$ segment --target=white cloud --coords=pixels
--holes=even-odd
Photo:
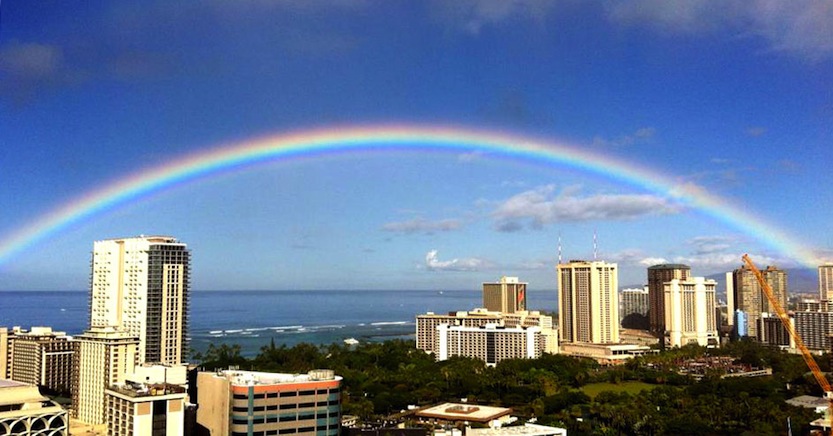
[[[425,254],[425,265],[427,269],[435,271],[475,271],[483,267],[486,263],[484,260],[476,258],[455,259],[443,261],[439,260],[438,254],[438,250],[432,250]]]
[[[430,221],[420,217],[405,221],[387,223],[382,226],[382,230],[390,232],[409,234],[419,233],[431,234],[440,231],[452,231],[461,229],[463,225],[462,221],[457,219],[446,219],[435,221]]]
[[[635,145],[633,144],[648,142],[656,135],[656,129],[652,127],[642,127],[630,134],[624,135],[610,139],[599,136],[594,137],[593,142],[593,146],[608,147],[617,147]]]
[[[647,194],[599,194],[583,197],[569,188],[557,193],[555,185],[547,185],[515,195],[500,203],[491,214],[496,223],[496,228],[501,231],[516,231],[522,229],[522,221],[529,221],[533,228],[537,228],[556,222],[603,220],[626,220],[649,215],[677,213],[680,209],[678,205],[664,198]]]
[[[833,2],[826,0],[730,0],[719,2],[707,0],[638,0],[626,2],[608,2],[608,17],[614,21],[630,25],[645,25],[657,28],[662,32],[692,34],[727,29],[734,35],[758,37],[765,41],[769,50],[789,53],[814,62],[833,56]]]
[[[643,266],[649,267],[654,265],[665,264],[669,263],[667,259],[659,257],[648,257],[641,259],[638,263]]]
[[[431,6],[436,17],[448,26],[464,31],[472,35],[478,35],[483,27],[498,25],[505,22],[520,19],[528,21],[539,22],[548,15],[556,3],[549,0],[456,0],[452,1],[442,0],[434,0]]]
[[[695,247],[694,254],[701,255],[725,252],[732,247],[738,242],[736,238],[723,236],[697,236],[687,242]]]

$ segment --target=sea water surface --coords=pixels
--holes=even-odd
[[[325,291],[193,291],[190,300],[189,333],[192,348],[199,352],[205,351],[209,344],[239,344],[245,356],[254,356],[264,346],[274,340],[275,344],[291,346],[303,342],[318,344],[340,343],[347,338],[354,338],[360,341],[378,341],[394,338],[412,338],[415,334],[415,316],[427,312],[444,313],[482,307],[481,290],[451,291],[403,291],[359,290],[341,291],[329,290]],[[5,291],[0,293],[0,326],[11,327],[49,326],[69,334],[78,334],[87,328],[89,296],[88,292],[76,291]],[[530,291],[527,298],[529,310],[556,311],[556,293],[552,291]]]

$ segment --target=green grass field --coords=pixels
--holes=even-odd
[[[591,398],[595,398],[600,393],[606,391],[619,392],[626,392],[630,394],[635,394],[643,390],[650,390],[656,387],[657,385],[636,381],[625,381],[617,384],[611,383],[594,383],[583,386],[580,390]]]

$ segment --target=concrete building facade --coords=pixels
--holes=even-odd
[[[827,352],[831,352],[831,335],[833,335],[833,312],[794,312],[795,330],[802,339],[807,347],[812,350],[818,350]]]
[[[682,264],[659,264],[647,268],[647,277],[649,297],[649,326],[651,331],[661,338],[664,334],[666,329],[665,320],[664,284],[672,280],[676,279],[684,281],[690,279],[690,266]]]
[[[746,315],[746,332],[749,337],[758,338],[758,321],[763,313],[777,313],[774,308],[767,299],[754,273],[748,267],[744,266],[733,271],[733,299],[736,310],[742,310]],[[780,306],[786,310],[788,294],[787,287],[787,272],[769,265],[765,270],[761,270],[762,275],[771,288]]]
[[[9,379],[45,387],[58,393],[69,394],[71,389],[73,365],[77,347],[77,343],[64,332],[53,331],[50,327],[32,327],[30,331],[20,329],[15,331],[13,336],[9,340]]]
[[[417,348],[430,353],[436,354],[439,349],[439,334],[438,327],[443,324],[452,327],[466,327],[475,328],[484,326],[488,324],[493,324],[505,327],[539,327],[547,340],[543,352],[558,353],[557,334],[553,327],[553,320],[551,316],[544,315],[537,311],[520,311],[509,314],[479,308],[471,311],[463,311],[453,312],[446,315],[435,314],[431,312],[416,316],[416,342]]]
[[[341,418],[341,377],[328,370],[314,370],[302,375],[228,370],[219,372],[200,372],[197,376],[197,387],[198,399],[197,422],[198,430],[213,436],[231,436],[284,434],[334,436],[339,435]]]
[[[488,324],[478,327],[451,326],[447,324],[443,324],[437,327],[438,333],[438,346],[435,356],[438,361],[443,361],[456,356],[460,356],[479,359],[485,362],[487,366],[494,366],[503,359],[534,359],[540,357],[547,346],[547,342],[555,340],[555,338],[545,335],[539,327],[507,327],[494,324]]]
[[[498,283],[482,283],[483,307],[491,311],[495,311],[505,313],[513,313],[519,311],[524,311],[527,309],[526,298],[527,283],[519,282],[518,277],[511,277],[503,276]]]
[[[715,347],[719,345],[718,328],[716,318],[716,282],[702,277],[694,277],[686,280],[673,279],[664,284],[664,310],[665,318],[664,325],[667,333],[670,346],[679,347],[692,343],[702,346]]]
[[[38,389],[35,385],[9,380],[0,380],[0,434],[14,436],[18,435],[37,436],[64,436],[68,434],[68,425],[67,412],[56,403],[41,395]]]
[[[156,362],[175,365],[182,362],[187,353],[188,304],[190,289],[190,253],[185,244],[167,236],[142,236],[133,238],[116,239],[95,241],[92,257],[90,312],[90,327],[119,327],[139,337],[140,362]]]
[[[154,436],[158,435],[173,436],[184,436],[184,426],[185,404],[187,395],[184,387],[163,383],[144,384],[126,382],[110,386],[105,390],[108,436]]]
[[[612,343],[619,343],[619,337],[618,268],[616,264],[596,261],[573,260],[567,263],[557,265],[559,301],[559,334],[561,342]]]
[[[78,344],[78,356],[73,373],[72,399],[73,407],[73,417],[87,424],[102,424],[106,422],[106,408],[105,389],[112,385],[123,383],[127,375],[133,373],[138,361],[139,339],[130,333],[109,327],[105,328],[95,327],[76,337]]]
[[[819,284],[819,298],[823,301],[833,301],[833,262],[818,266]]]
[[[646,330],[650,328],[649,311],[650,313],[650,303],[648,287],[643,288],[623,289],[619,294],[620,309],[619,314],[622,327],[626,328]]]
[[[770,346],[782,348],[795,348],[795,345],[789,333],[778,315],[764,312],[760,315],[758,327],[759,337],[759,342]],[[791,325],[795,328],[795,320],[791,316],[790,321]]]

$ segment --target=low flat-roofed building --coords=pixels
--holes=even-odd
[[[153,436],[159,434],[163,434],[167,436],[184,436],[184,421],[186,390],[181,386],[166,383],[152,384],[126,382],[110,386],[104,391],[107,404],[106,419],[109,436]]]
[[[5,435],[61,436],[68,434],[68,421],[67,412],[56,403],[41,395],[35,385],[9,380],[0,380],[0,434]]]
[[[197,429],[211,435],[224,435],[239,436],[255,434],[292,434],[297,435],[336,436],[340,434],[341,414],[341,377],[336,375],[330,370],[314,370],[304,374],[289,374],[229,370],[216,372],[200,372],[197,376]]]
[[[806,395],[801,395],[784,401],[793,406],[811,409],[818,413],[824,413],[829,407],[829,401],[825,398]]]
[[[651,348],[645,345],[625,344],[604,344],[582,343],[563,343],[561,346],[561,353],[572,356],[593,358],[598,362],[604,364],[613,364],[622,363],[626,360],[652,352]]]
[[[545,426],[531,423],[527,423],[522,426],[501,427],[493,428],[466,428],[465,436],[567,436],[567,430],[563,428]]]
[[[495,421],[504,423],[509,421],[512,408],[507,408],[458,403],[444,403],[439,405],[417,411],[414,415],[429,422],[440,423],[473,422],[486,424]]]

